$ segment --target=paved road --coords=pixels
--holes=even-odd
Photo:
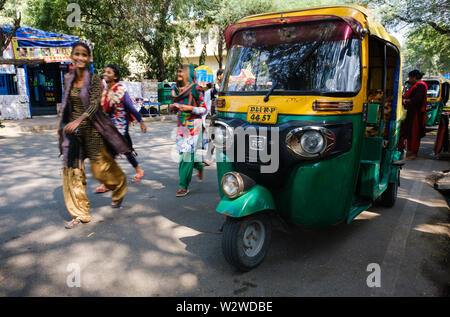
[[[91,202],[93,221],[72,230],[63,229],[64,221],[69,220],[62,198],[60,162],[57,156],[57,139],[55,133],[21,134],[0,137],[0,296],[440,296],[449,294],[449,210],[442,196],[425,182],[425,177],[433,172],[449,169],[449,162],[431,160],[427,158],[431,151],[431,137],[425,140],[420,160],[408,163],[402,172],[401,187],[395,208],[385,209],[374,207],[363,213],[350,226],[345,224],[319,229],[294,228],[290,231],[274,230],[271,248],[266,259],[257,269],[247,273],[239,273],[226,263],[221,253],[221,226],[225,218],[214,211],[219,201],[215,166],[207,167],[204,182],[198,182],[194,176],[190,194],[183,198],[176,198],[177,176],[177,163],[169,159],[174,142],[171,136],[174,123],[155,122],[149,124],[149,131],[145,136],[135,126],[132,133],[141,164],[146,171],[146,176],[141,184],[131,184],[122,209],[113,211],[109,206],[111,194],[97,195],[92,193],[97,185],[88,172],[88,196]],[[369,275],[367,268],[370,263],[379,264],[381,269],[381,288],[369,288],[366,281]],[[81,287],[68,287],[66,283],[71,262],[80,266]],[[133,170],[126,160],[119,160],[120,164],[131,180]]]

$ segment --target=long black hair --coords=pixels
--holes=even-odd
[[[121,77],[120,75],[120,72],[118,68],[115,64],[108,64],[105,68],[105,69],[107,68],[111,68],[113,70],[114,74],[114,75],[118,78],[114,81],[119,82]]]

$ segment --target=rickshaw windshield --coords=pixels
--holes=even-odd
[[[439,97],[440,89],[440,85],[438,81],[425,81],[428,87],[427,96],[429,98],[437,98]]]
[[[350,93],[355,94],[360,90],[361,82],[361,41],[352,31],[349,25],[341,20],[291,24],[286,26],[275,26],[261,27],[237,32],[233,37],[229,53],[226,73],[222,88],[223,92],[235,93],[258,92],[264,93],[272,89],[274,94],[325,94],[338,95],[342,93]]]

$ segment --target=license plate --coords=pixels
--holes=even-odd
[[[277,121],[277,108],[272,106],[250,106],[248,107],[247,116],[247,121],[252,122],[264,123],[269,124],[275,124]]]

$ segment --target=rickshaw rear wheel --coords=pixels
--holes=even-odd
[[[223,255],[228,262],[239,270],[246,272],[259,265],[264,260],[270,245],[272,225],[270,217],[266,212],[262,212],[243,218],[237,218],[227,217],[223,230],[222,245]]]
[[[397,178],[397,182],[390,182],[388,185],[387,189],[383,193],[380,198],[379,200],[380,204],[384,207],[390,208],[394,206],[397,198],[397,193],[398,189],[399,179],[400,175],[398,170]]]

